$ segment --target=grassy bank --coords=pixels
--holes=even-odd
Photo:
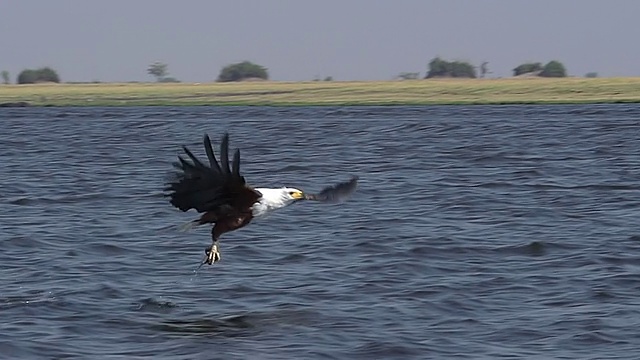
[[[91,84],[0,85],[0,103],[15,102],[26,102],[34,106],[121,106],[144,105],[347,105],[492,104],[543,103],[593,103],[640,102],[640,78],[607,78],[521,79],[511,78],[507,79],[453,79],[393,81],[347,82],[255,82],[231,83],[189,83],[167,84],[146,83],[126,84],[113,83]]]

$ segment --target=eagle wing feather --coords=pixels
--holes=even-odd
[[[235,153],[232,162],[233,172],[230,172],[228,154],[228,134],[224,133],[220,146],[220,163],[215,157],[209,136],[205,133],[204,140],[204,147],[209,163],[209,167],[200,161],[185,145],[183,149],[191,161],[190,162],[178,156],[179,162],[174,163],[174,167],[178,170],[173,179],[169,181],[165,189],[169,194],[171,204],[182,211],[193,209],[201,213],[206,212],[214,212],[217,217],[245,212],[260,198],[261,194],[246,184],[244,177],[240,173],[240,154],[238,149]]]

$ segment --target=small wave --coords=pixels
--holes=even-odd
[[[40,197],[33,197],[23,196],[10,198],[6,200],[8,204],[23,206],[45,204],[74,204],[96,200],[125,200],[134,199],[157,198],[163,198],[164,194],[158,190],[154,192],[146,192],[141,194],[121,195],[109,195],[105,192],[100,192],[77,194]]]
[[[32,202],[32,199],[31,199],[27,197],[22,197],[18,198],[10,199],[6,202],[9,204],[16,205],[27,205]]]
[[[616,298],[615,294],[609,291],[601,289],[595,289],[593,290],[592,291],[592,297],[597,300],[605,302]]]
[[[308,257],[303,254],[291,254],[283,257],[277,260],[278,263],[282,264],[295,263],[299,263],[304,262],[307,258]]]
[[[220,314],[212,315],[203,314],[196,317],[191,316],[185,319],[175,319],[164,321],[151,327],[161,331],[178,334],[182,333],[193,334],[213,334],[227,336],[239,336],[253,334],[257,331],[268,330],[274,327],[287,326],[307,326],[315,323],[322,318],[317,311],[312,311],[302,308],[298,305],[285,303],[277,305],[271,310],[224,315]]]
[[[58,300],[50,291],[46,293],[36,294],[28,296],[26,295],[11,296],[3,298],[0,298],[0,309],[9,309],[18,307],[31,306],[37,306],[50,304]]]
[[[168,301],[162,301],[151,298],[147,298],[133,304],[136,311],[143,311],[160,312],[164,313],[169,312],[173,309],[178,307],[178,305],[172,302]]]
[[[381,342],[368,342],[357,347],[352,355],[361,356],[364,358],[380,358],[404,356],[413,356],[424,355],[424,353],[418,349],[404,345],[395,343]]]
[[[123,126],[124,129],[145,129],[166,128],[168,123],[164,121],[149,121],[145,120],[143,121],[132,121],[124,123]],[[150,118],[161,117],[160,114],[154,113],[147,114],[143,114],[139,117],[145,119]]]
[[[437,184],[442,186],[453,187],[485,188],[501,188],[510,187],[527,188],[543,190],[551,190],[555,189],[570,190],[640,190],[640,186],[623,184],[595,184],[573,185],[545,184],[521,184],[513,182],[505,182],[495,181],[493,182],[486,182],[471,184],[467,184],[444,182]]]
[[[567,114],[576,115],[598,115],[607,114],[611,112],[611,109],[600,109],[591,107],[589,108],[579,108],[571,109],[567,111]]]
[[[622,341],[613,336],[608,335],[601,331],[587,331],[572,336],[570,341],[580,344],[591,346],[597,345],[616,344],[626,344],[628,341]]]
[[[11,236],[3,241],[3,248],[7,249],[13,247],[23,248],[36,249],[42,247],[45,243],[33,237],[27,236]]]
[[[545,242],[539,241],[533,241],[527,244],[512,246],[507,246],[499,248],[498,251],[506,253],[520,255],[531,256],[535,257],[547,255],[551,246]]]
[[[639,190],[640,187],[636,185],[626,184],[587,184],[585,185],[580,185],[564,187],[564,188],[569,189],[580,189],[601,190]]]
[[[239,315],[220,319],[201,318],[181,320],[169,320],[158,324],[152,325],[152,328],[159,331],[177,334],[211,334],[224,335],[233,337],[245,334],[247,330],[254,328],[254,326],[246,315]]]
[[[502,164],[507,161],[512,159],[511,157],[507,156],[508,152],[497,152],[499,153],[489,154],[483,155],[472,158],[471,161],[475,163],[482,164],[490,164],[497,163]]]
[[[301,172],[305,171],[310,170],[310,167],[297,165],[290,165],[273,171],[276,173],[280,173],[297,172]]]
[[[540,171],[536,169],[530,168],[532,169],[526,169],[514,171],[512,174],[515,176],[520,176],[528,178],[533,177],[538,177],[543,175],[544,174]]]
[[[111,243],[105,244],[107,243],[99,243],[97,244],[91,244],[87,249],[90,253],[94,254],[98,254],[102,255],[109,256],[121,255],[129,253],[129,250],[120,246]]]
[[[25,206],[23,205],[46,204],[71,204],[91,200],[104,198],[107,196],[102,191],[97,193],[91,193],[70,195],[66,195],[47,197],[21,197],[9,199],[7,202],[13,205],[18,205]]]

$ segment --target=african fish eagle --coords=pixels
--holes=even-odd
[[[344,200],[355,191],[359,177],[353,176],[350,180],[325,188],[317,194],[308,194],[299,189],[290,187],[272,188],[252,187],[247,184],[244,177],[240,173],[240,149],[235,150],[230,168],[228,153],[229,134],[225,132],[220,143],[220,162],[216,159],[209,136],[205,133],[203,141],[209,164],[202,163],[186,146],[181,147],[192,162],[190,162],[178,155],[179,162],[173,162],[174,167],[178,170],[167,184],[165,189],[172,205],[184,212],[194,209],[203,215],[189,223],[189,227],[197,226],[209,223],[213,225],[211,232],[212,246],[205,248],[205,258],[203,262],[210,265],[220,260],[219,240],[221,235],[241,228],[247,225],[255,218],[262,217],[276,210],[303,200],[326,202],[338,202]]]

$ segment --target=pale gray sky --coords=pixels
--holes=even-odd
[[[0,0],[0,70],[9,70],[13,81],[21,69],[49,66],[57,70],[63,81],[153,81],[145,71],[151,62],[160,61],[168,64],[170,75],[187,82],[201,82],[214,80],[223,66],[247,59],[267,67],[273,80],[311,80],[316,77],[332,76],[337,80],[387,80],[402,72],[419,72],[424,77],[428,61],[437,55],[449,60],[465,60],[477,65],[486,59],[494,76],[509,76],[514,67],[524,62],[558,60],[564,63],[570,75],[581,76],[594,70],[601,76],[640,76],[640,47],[637,40],[640,33],[640,1],[631,0],[328,0],[53,0]]]

